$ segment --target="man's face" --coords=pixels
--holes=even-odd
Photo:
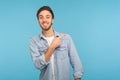
[[[39,17],[38,20],[40,25],[42,29],[42,30],[47,31],[51,28],[53,21],[52,15],[49,11],[45,10],[44,10],[39,13]]]

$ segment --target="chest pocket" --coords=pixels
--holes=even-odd
[[[67,54],[67,49],[65,45],[61,45],[60,47],[56,48],[56,52],[55,50],[57,57],[57,59],[63,60],[66,59],[68,52]]]

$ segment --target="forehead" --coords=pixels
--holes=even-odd
[[[46,15],[53,15],[49,12],[51,11],[46,10],[42,10],[39,14],[39,16]]]

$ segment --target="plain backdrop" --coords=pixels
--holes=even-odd
[[[29,42],[30,38],[41,33],[41,30],[39,26],[37,21],[36,14],[37,10],[42,6],[46,5],[50,6],[53,10],[55,15],[55,18],[53,26],[56,31],[64,33],[70,34],[73,39],[83,65],[84,73],[82,80],[120,80],[120,0],[0,0],[0,80],[39,80],[39,75],[40,71],[35,68],[32,61],[29,48]],[[72,67],[71,69],[71,74],[72,80],[74,80],[72,75]]]

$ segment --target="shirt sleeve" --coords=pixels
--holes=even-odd
[[[76,49],[72,39],[68,34],[69,40],[68,45],[68,49],[70,60],[70,62],[74,71],[74,75],[73,73],[75,80],[77,78],[81,78],[83,74],[83,71],[81,62]]]
[[[46,62],[45,59],[45,54],[40,55],[40,53],[38,49],[36,43],[35,45],[35,41],[31,39],[30,42],[30,51],[32,59],[33,62],[36,68],[41,70],[47,67],[47,66],[49,62]]]

